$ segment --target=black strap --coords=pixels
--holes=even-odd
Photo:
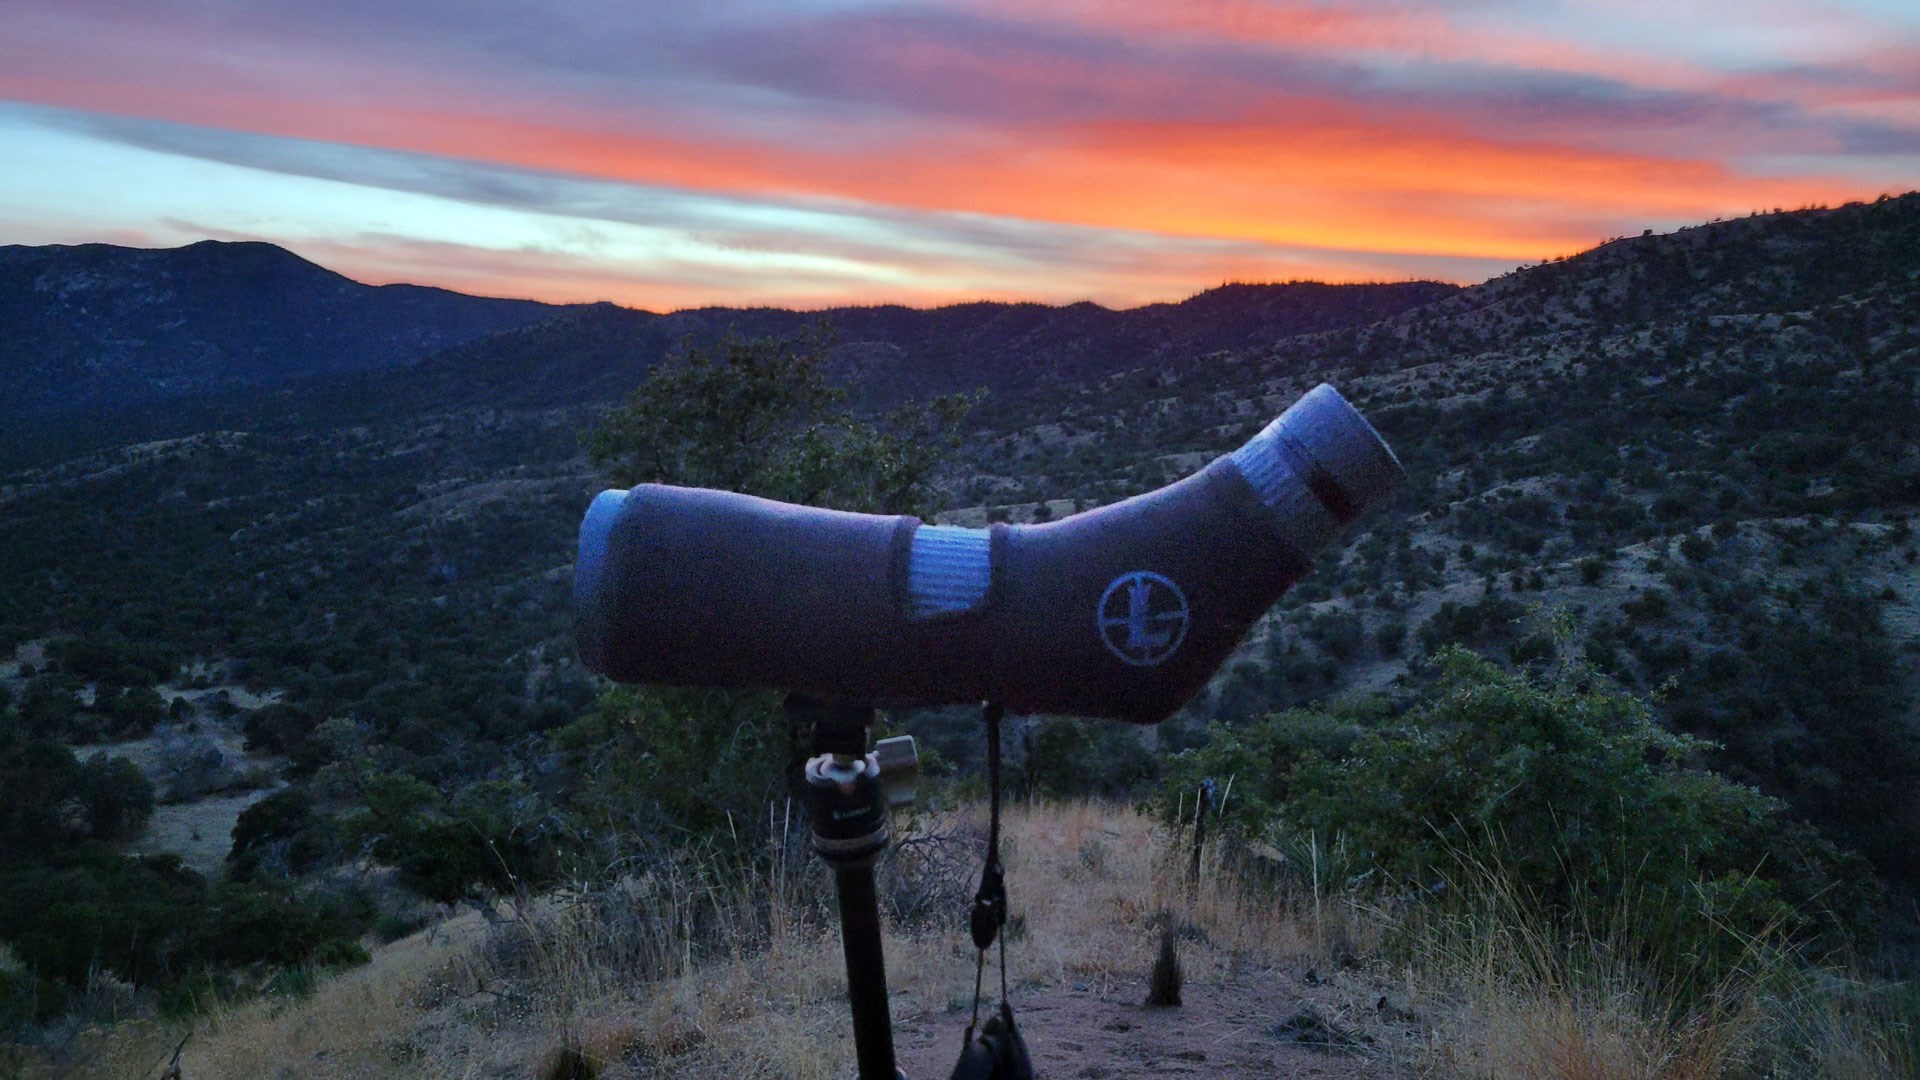
[[[980,883],[970,913],[970,930],[977,950],[976,971],[972,1016],[963,1041],[962,1056],[952,1075],[953,1080],[1034,1080],[1035,1075],[1027,1048],[1016,1024],[1008,993],[1005,925],[1008,903],[999,846],[1001,827],[1001,723],[1005,710],[997,703],[987,703],[984,710],[988,739],[988,763],[990,802],[990,824],[987,854]],[[997,941],[999,945],[1000,1009],[982,1025],[980,1021],[980,1001],[987,950]]]
[[[1005,708],[995,702],[984,706],[984,718],[987,731],[990,814],[988,849],[980,883],[970,911],[970,932],[977,951],[976,976],[972,1015],[967,1031],[967,1040],[970,1044],[979,1025],[979,1010],[986,952],[997,940],[999,944],[1002,1006],[1009,1016],[1004,928],[1007,918],[1008,902],[1000,853],[1001,811],[1001,723]]]

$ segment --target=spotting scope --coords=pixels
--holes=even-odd
[[[581,527],[575,582],[577,640],[586,667],[621,682],[788,690],[826,701],[897,707],[996,702],[1011,710],[1158,723],[1201,688],[1258,619],[1307,570],[1312,556],[1396,487],[1404,474],[1391,449],[1338,392],[1323,383],[1239,448],[1169,486],[1053,522],[968,528],[926,524],[912,516],[868,515],[793,505],[731,492],[653,484],[603,492],[593,500]]]

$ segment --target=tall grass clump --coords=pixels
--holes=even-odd
[[[1713,940],[1661,896],[1631,884],[1614,894],[1576,896],[1570,908],[1544,903],[1504,867],[1462,854],[1448,880],[1444,902],[1379,906],[1393,955],[1421,973],[1428,997],[1453,1003],[1453,1022],[1437,1041],[1435,1057],[1447,1074],[1479,1077],[1708,1078],[1832,1077],[1883,1080],[1920,1075],[1920,1028],[1915,1028],[1914,988],[1859,980],[1781,923],[1748,935],[1722,925]]]

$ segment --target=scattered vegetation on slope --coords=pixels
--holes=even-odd
[[[658,861],[726,832],[739,851],[759,851],[784,741],[767,699],[602,692],[570,660],[566,598],[574,523],[600,479],[579,432],[607,432],[599,457],[639,478],[718,484],[813,501],[933,509],[964,523],[1065,515],[1158,485],[1233,447],[1318,380],[1333,380],[1373,418],[1409,465],[1409,485],[1345,550],[1329,553],[1193,707],[1143,741],[1120,729],[1045,718],[1015,728],[1014,778],[1027,795],[1138,794],[1165,777],[1235,776],[1231,816],[1271,807],[1244,841],[1377,883],[1476,897],[1480,906],[1403,908],[1366,892],[1391,926],[1482,926],[1432,954],[1520,971],[1496,989],[1527,1044],[1563,1037],[1679,1054],[1664,1017],[1683,999],[1697,1031],[1757,1044],[1791,998],[1842,1027],[1879,1006],[1807,990],[1794,957],[1875,922],[1882,944],[1899,947],[1920,873],[1916,681],[1920,353],[1920,196],[1760,218],[1617,242],[1360,326],[1342,324],[1266,346],[1103,366],[1085,379],[1045,378],[979,401],[954,464],[935,470],[928,437],[955,414],[845,415],[817,365],[789,384],[774,366],[768,430],[729,471],[701,437],[734,404],[736,343],[697,348],[604,427],[605,402],[568,400],[530,366],[535,400],[484,380],[435,411],[422,387],[493,347],[483,342],[384,383],[396,396],[336,410],[352,388],[222,400],[223,427],[8,475],[0,485],[0,692],[8,760],[74,777],[66,795],[20,803],[36,843],[8,848],[3,975],[18,1020],[134,1014],[272,984],[419,925],[406,896],[467,905],[561,881],[599,886],[614,857]],[[137,737],[195,747],[210,722],[231,726],[288,781],[241,814],[225,882],[121,852],[147,814],[129,773],[90,753]],[[1675,936],[1718,957],[1705,990],[1573,973],[1583,945],[1629,932],[1655,906]],[[964,788],[978,763],[972,717],[903,716]],[[214,672],[276,696],[208,711],[175,693]],[[558,327],[517,330],[499,352],[533,363]],[[1587,682],[1542,688],[1516,673],[1581,668]],[[1911,945],[1868,956],[1883,974],[1911,961]],[[56,891],[95,906],[72,918],[44,900]],[[838,355],[884,363],[884,347],[852,341]],[[1473,663],[1474,694],[1437,679]],[[1876,898],[1857,856],[1893,891]],[[1530,993],[1562,1011],[1526,1014]],[[1255,855],[1227,860],[1257,878]]]

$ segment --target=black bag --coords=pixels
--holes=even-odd
[[[1035,1074],[1027,1049],[1014,1021],[1011,1009],[1003,1001],[999,1015],[990,1017],[978,1032],[970,1037],[952,1074],[952,1080],[1035,1080]]]

